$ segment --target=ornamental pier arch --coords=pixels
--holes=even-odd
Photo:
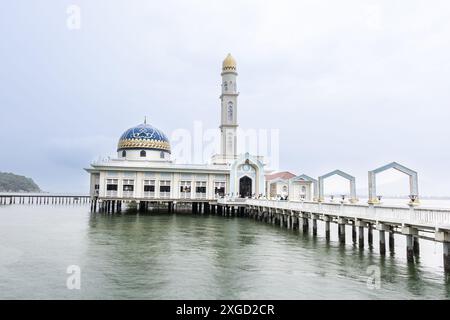
[[[396,162],[393,162],[386,165],[376,169],[368,172],[368,179],[369,197],[368,204],[376,204],[380,202],[377,195],[376,190],[376,176],[377,174],[392,168],[397,170],[409,176],[410,190],[410,200],[409,205],[419,205],[418,182],[418,176],[417,172],[406,167]]]
[[[348,200],[352,203],[356,203],[358,200],[356,196],[356,188],[355,177],[348,174],[340,170],[335,170],[331,172],[319,177],[318,179],[319,191],[319,197],[318,201],[323,203],[324,199],[324,181],[325,179],[335,175],[338,175],[348,180],[349,181],[350,195],[350,200]]]

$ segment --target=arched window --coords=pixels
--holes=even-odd
[[[122,150],[122,157],[126,157],[126,151],[124,150]]]
[[[224,83],[224,90],[227,91],[228,91],[228,85],[226,81]]]
[[[146,151],[145,150],[141,150],[140,153],[140,157],[146,157]]]
[[[233,102],[229,101],[228,103],[228,107],[227,114],[228,120],[230,123],[233,119]]]
[[[161,151],[160,154],[160,158],[163,159],[164,159],[165,156],[163,151]]]

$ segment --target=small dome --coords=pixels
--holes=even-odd
[[[118,151],[129,149],[145,149],[165,151],[170,153],[170,144],[168,139],[165,134],[161,131],[148,124],[144,123],[134,127],[133,127],[125,131],[120,138],[118,145]]]
[[[236,60],[232,57],[230,53],[226,56],[226,57],[224,61],[223,60],[222,70],[225,71],[236,71]]]

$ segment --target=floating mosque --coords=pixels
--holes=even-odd
[[[247,153],[237,154],[237,130],[238,126],[237,111],[239,94],[237,90],[237,64],[232,55],[228,54],[222,64],[220,106],[220,153],[213,155],[209,163],[201,164],[178,164],[171,160],[171,144],[165,133],[145,121],[138,125],[128,129],[120,136],[117,147],[117,158],[92,163],[86,170],[90,175],[90,197],[100,200],[135,201],[141,203],[159,201],[169,203],[175,201],[193,202],[198,201],[211,201],[222,197],[257,198],[283,198],[312,200],[313,196],[312,186],[314,179],[304,176],[297,177],[289,172],[272,172],[265,170],[263,157]]]

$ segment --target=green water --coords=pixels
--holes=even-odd
[[[416,265],[407,265],[404,238],[397,235],[395,253],[382,258],[378,253],[376,231],[374,239],[375,247],[361,250],[351,242],[351,231],[347,229],[347,245],[341,246],[337,241],[337,229],[332,225],[332,238],[329,243],[325,240],[323,226],[320,222],[318,237],[243,218],[229,218],[183,214],[167,214],[142,215],[130,214],[114,215],[90,214],[88,206],[42,206],[14,205],[0,207],[0,299],[9,299],[245,299],[448,299],[450,295],[450,283],[443,273],[441,244],[421,240],[421,254]],[[80,289],[69,290],[66,284],[70,264],[80,266]],[[366,284],[373,270],[378,270],[380,275],[379,287]]]

